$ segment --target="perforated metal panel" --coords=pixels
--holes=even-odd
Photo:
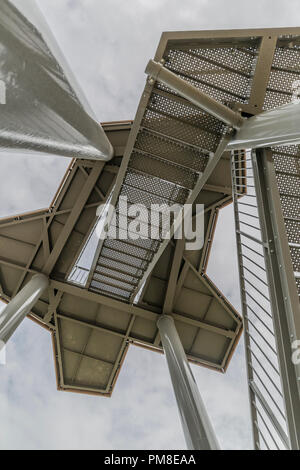
[[[259,213],[257,195],[251,152],[247,153],[246,166],[243,162],[243,154],[234,151],[232,158],[232,172],[234,196],[234,205],[238,251],[241,287],[242,309],[243,309],[246,353],[254,440],[257,449],[284,449],[289,448],[289,443],[284,399],[282,386],[272,308],[270,296],[267,268],[264,256],[264,239],[259,218]],[[245,195],[245,185],[247,190]]]

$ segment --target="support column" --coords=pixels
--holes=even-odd
[[[172,317],[167,315],[162,315],[159,319],[157,323],[166,357],[179,411],[186,442],[189,450],[219,450],[219,446],[216,437],[205,408],[181,342]]]
[[[9,303],[0,314],[0,342],[6,344],[16,329],[23,320],[31,311],[35,304],[49,285],[49,280],[44,274],[38,274],[33,276],[33,277],[24,287]]]

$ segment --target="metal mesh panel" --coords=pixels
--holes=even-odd
[[[137,245],[127,241],[119,240],[107,240],[106,245],[108,247],[114,248],[115,249],[117,244],[119,250],[123,251],[128,254],[143,259],[147,259],[149,256],[149,250],[143,248]],[[116,245],[116,243],[114,242],[118,242]]]
[[[125,291],[131,292],[131,287],[132,287],[131,283],[129,283],[111,276],[105,273],[100,273],[96,272],[94,275],[94,280],[98,281],[105,284],[106,282],[109,287],[111,284],[112,280],[117,281],[118,285],[118,287],[122,288]]]
[[[288,103],[291,102],[293,94],[293,84],[300,76],[297,67],[300,61],[300,50],[298,46],[292,46],[291,44],[286,46],[277,47],[275,51],[271,71],[270,78],[265,98],[264,107],[265,110],[269,110]]]
[[[265,257],[265,247],[260,222],[251,155],[247,152],[247,158],[245,163],[240,152],[234,152],[232,159],[232,175],[234,198],[234,205],[241,285],[241,293],[245,330],[245,340],[250,396],[254,440],[257,449],[284,449],[289,448],[289,443],[284,399],[283,394],[275,333],[275,325],[271,305],[270,294]],[[247,193],[243,195],[246,185]]]
[[[146,238],[139,238],[139,239],[132,241],[126,241],[127,244],[131,244],[138,249],[138,248],[142,248],[146,254],[146,252],[156,252],[160,244],[160,241],[158,240]]]
[[[285,222],[285,224],[287,232],[289,242],[293,243],[297,243],[299,242],[300,224],[300,220],[292,220],[286,219]]]
[[[160,102],[158,107],[156,102],[156,106],[151,106],[146,110],[142,124],[146,127],[186,142],[212,152],[216,150],[218,143],[222,134],[223,125],[220,123],[217,134],[213,133],[218,121],[203,113],[197,112],[191,107],[176,103],[176,101],[166,100],[162,103]],[[167,108],[169,101],[171,108],[164,111],[163,104]],[[175,117],[170,113],[175,112]],[[158,97],[163,99],[163,97]]]
[[[297,154],[293,154],[293,148],[289,147],[279,147],[274,149],[273,159],[277,173],[278,172],[298,173],[300,169],[300,158]]]
[[[280,193],[283,193],[287,195],[300,197],[300,176],[284,174],[280,172],[276,172],[277,174],[277,180],[279,188]]]
[[[206,113],[188,102],[184,100],[177,101],[171,96],[162,96],[154,93],[149,103],[148,108],[149,109],[164,117],[168,118],[174,121],[178,120],[184,124],[195,128],[193,132],[196,132],[198,128],[212,134],[222,135],[225,125],[214,117]],[[187,130],[182,126],[183,130]],[[185,141],[189,142],[188,138]]]
[[[83,286],[86,284],[89,273],[89,270],[85,268],[75,265],[71,272],[68,280],[73,283],[76,284]]]
[[[96,269],[98,269],[102,266],[107,267],[115,271],[117,271],[117,273],[122,272],[126,272],[139,279],[142,275],[143,271],[137,267],[136,266],[132,266],[127,264],[125,266],[124,262],[104,257],[105,256],[100,256],[97,264]]]
[[[291,246],[290,248],[292,261],[294,270],[296,273],[300,273],[300,247],[295,247]]]
[[[155,177],[148,175],[139,173],[131,169],[129,169],[126,174],[124,181],[124,185],[129,185],[134,188],[140,191],[142,199],[144,197],[144,193],[151,194],[155,198],[159,196],[173,203],[183,204],[187,198],[189,194],[189,190],[169,183],[160,179],[159,176]]]
[[[136,149],[141,149],[148,153],[181,165],[198,172],[203,172],[207,163],[208,158],[207,154],[202,153],[194,148],[187,145],[185,146],[179,143],[180,142],[171,141],[161,136],[156,135],[145,130],[139,133],[135,146]]]
[[[273,153],[274,163],[286,228],[294,271],[296,276],[300,269],[300,234],[299,227],[300,221],[299,217],[300,211],[300,154],[298,146],[291,146],[287,147],[277,147],[273,149]],[[280,100],[280,104],[284,104],[291,101],[293,92],[293,83],[300,78],[299,71],[295,71],[300,58],[300,50],[298,46],[290,47],[278,47],[274,56],[269,86],[281,91]],[[274,92],[268,91],[266,98],[266,107],[275,107],[274,98]],[[299,281],[297,281],[298,291],[300,295]],[[298,245],[293,247],[292,243]]]
[[[133,257],[122,252],[118,250],[119,244],[119,240],[109,240],[108,242],[114,247],[112,248],[107,248],[105,244],[102,250],[102,255],[105,256],[112,258],[116,258],[118,261],[130,264],[137,268],[143,269],[146,265],[147,265],[146,260],[141,260],[138,258]]]
[[[96,290],[96,291],[105,295],[109,295],[113,297],[119,298],[122,300],[129,300],[130,296],[129,292],[119,288],[112,285],[106,285],[102,282],[97,281],[93,279],[90,286],[91,290]]]

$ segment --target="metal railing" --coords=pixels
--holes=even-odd
[[[242,307],[244,321],[245,343],[250,402],[255,448],[265,450],[281,450],[290,448],[287,423],[286,411],[277,346],[276,337],[265,257],[266,244],[262,232],[256,189],[252,155],[248,152],[235,151],[232,155],[232,176],[235,219]]]

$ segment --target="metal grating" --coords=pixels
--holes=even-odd
[[[244,320],[245,342],[254,441],[256,449],[269,450],[281,450],[290,448],[288,433],[285,401],[283,392],[277,345],[274,319],[270,296],[270,289],[265,258],[266,244],[262,233],[251,153],[247,152],[246,166],[244,165],[241,152],[236,151],[232,156],[232,173],[235,219],[240,278],[242,306]],[[246,187],[247,192],[243,196]]]

